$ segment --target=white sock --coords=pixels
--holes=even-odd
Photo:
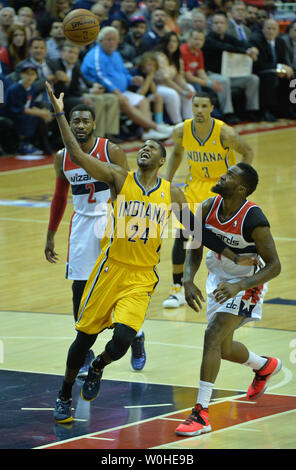
[[[249,359],[242,365],[245,365],[250,367],[255,370],[258,370],[264,366],[264,365],[267,361],[267,359],[261,356],[259,356],[251,351],[249,351]]]
[[[199,386],[197,402],[199,404],[204,408],[208,408],[208,407],[211,397],[214,384],[200,380],[199,382]]]
[[[141,328],[136,335],[136,337],[138,337],[142,336],[143,332],[142,328]]]

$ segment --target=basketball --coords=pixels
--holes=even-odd
[[[64,33],[67,39],[71,42],[77,45],[87,45],[95,41],[100,30],[100,24],[98,18],[90,11],[86,9],[77,9],[72,11],[67,14],[63,21],[63,27]]]

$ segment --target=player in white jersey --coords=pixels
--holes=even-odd
[[[256,188],[258,181],[258,174],[248,163],[240,163],[229,168],[226,174],[221,176],[218,182],[211,190],[219,196],[206,200],[202,205],[202,214],[205,227],[221,238],[225,244],[237,253],[256,253],[261,261],[260,267],[240,266],[212,252],[207,253],[206,263],[209,273],[206,286],[207,296],[207,316],[208,324],[205,334],[197,402],[187,420],[176,428],[176,435],[193,436],[211,431],[208,409],[214,384],[219,371],[221,359],[227,360],[252,367],[255,373],[255,378],[249,387],[246,396],[252,401],[264,393],[269,378],[281,369],[281,360],[273,357],[258,356],[241,343],[233,340],[234,331],[248,321],[261,319],[261,313],[266,283],[278,275],[281,269],[280,262],[270,230],[269,222],[259,207],[246,199]],[[200,299],[201,293],[193,282],[202,259],[202,247],[198,249],[190,249],[186,259],[184,284],[186,301],[197,313],[201,307]]]
[[[70,224],[66,273],[66,278],[72,279],[73,303],[73,313],[76,322],[81,297],[87,280],[100,253],[100,243],[103,236],[107,220],[107,204],[111,199],[111,193],[108,185],[92,178],[81,168],[72,162],[67,151],[63,149],[57,153],[54,163],[56,174],[56,184],[55,191],[51,205],[50,216],[45,249],[45,257],[50,263],[54,263],[59,259],[55,249],[54,237],[63,216],[67,203],[69,187],[71,186],[74,209]],[[81,104],[72,109],[70,115],[70,123],[71,129],[81,147],[85,152],[102,161],[116,164],[128,170],[126,158],[124,152],[119,146],[104,138],[98,138],[93,135],[95,127],[95,114],[91,107]],[[145,362],[144,334],[141,329],[132,346],[132,355],[131,362],[133,366],[140,364],[143,369]],[[80,371],[79,377],[87,375],[88,365],[94,354],[90,351],[85,364]]]

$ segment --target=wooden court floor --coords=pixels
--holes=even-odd
[[[296,138],[295,127],[244,135],[255,151],[254,165],[258,171],[260,180],[258,188],[251,199],[262,208],[269,220],[282,264],[282,271],[279,277],[271,281],[266,295],[262,322],[239,328],[235,337],[259,354],[281,357],[284,369],[271,381],[267,394],[255,403],[245,403],[244,394],[253,377],[252,371],[242,366],[223,362],[215,385],[216,395],[210,406],[214,431],[210,435],[190,439],[176,438],[173,431],[179,420],[184,418],[193,405],[196,398],[205,324],[205,308],[198,315],[187,306],[171,311],[162,308],[162,301],[167,296],[171,282],[171,251],[173,242],[171,236],[164,240],[159,268],[160,280],[144,325],[146,340],[147,364],[138,374],[131,369],[129,355],[108,367],[103,374],[107,384],[124,388],[122,384],[143,384],[153,391],[148,404],[139,401],[134,407],[142,412],[146,406],[155,407],[151,415],[135,414],[131,420],[126,419],[118,424],[97,429],[95,425],[49,438],[46,429],[53,426],[52,411],[34,410],[33,398],[27,413],[42,414],[39,433],[45,433],[42,442],[29,441],[27,447],[59,446],[65,448],[95,448],[220,449],[258,448],[294,449],[296,445],[295,431],[296,425],[296,296],[295,292],[296,266],[295,252],[296,244],[295,218],[296,214],[296,165],[295,154]],[[50,203],[54,190],[55,176],[51,163],[30,167],[5,169],[0,159],[0,356],[0,392],[11,379],[14,387],[29,374],[49,381],[62,378],[68,348],[75,335],[72,316],[71,293],[71,282],[65,279],[65,264],[69,223],[72,212],[71,197],[56,237],[56,249],[60,261],[54,266],[45,261],[44,250]],[[130,143],[125,146],[131,170],[136,167],[136,145]],[[100,353],[111,332],[101,334],[94,348],[96,353]],[[196,281],[204,293],[206,271],[204,263]],[[162,437],[152,439],[154,420],[161,421]],[[178,170],[175,181],[181,183],[186,175],[185,161]],[[0,400],[0,428],[5,425],[3,411],[6,403]],[[173,409],[166,405],[164,390],[170,389],[169,403],[174,402]],[[143,428],[143,438],[136,447],[135,436]],[[18,448],[17,438],[14,444]]]

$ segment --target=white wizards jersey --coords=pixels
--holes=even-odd
[[[110,199],[110,190],[107,184],[96,180],[87,174],[87,172],[82,168],[73,163],[66,149],[64,149],[63,162],[63,172],[71,185],[74,209],[74,212],[80,215],[88,216],[92,217],[107,214],[107,203]],[[104,162],[110,162],[107,149],[108,143],[108,139],[101,138],[97,138],[93,148],[89,153],[92,156]]]

